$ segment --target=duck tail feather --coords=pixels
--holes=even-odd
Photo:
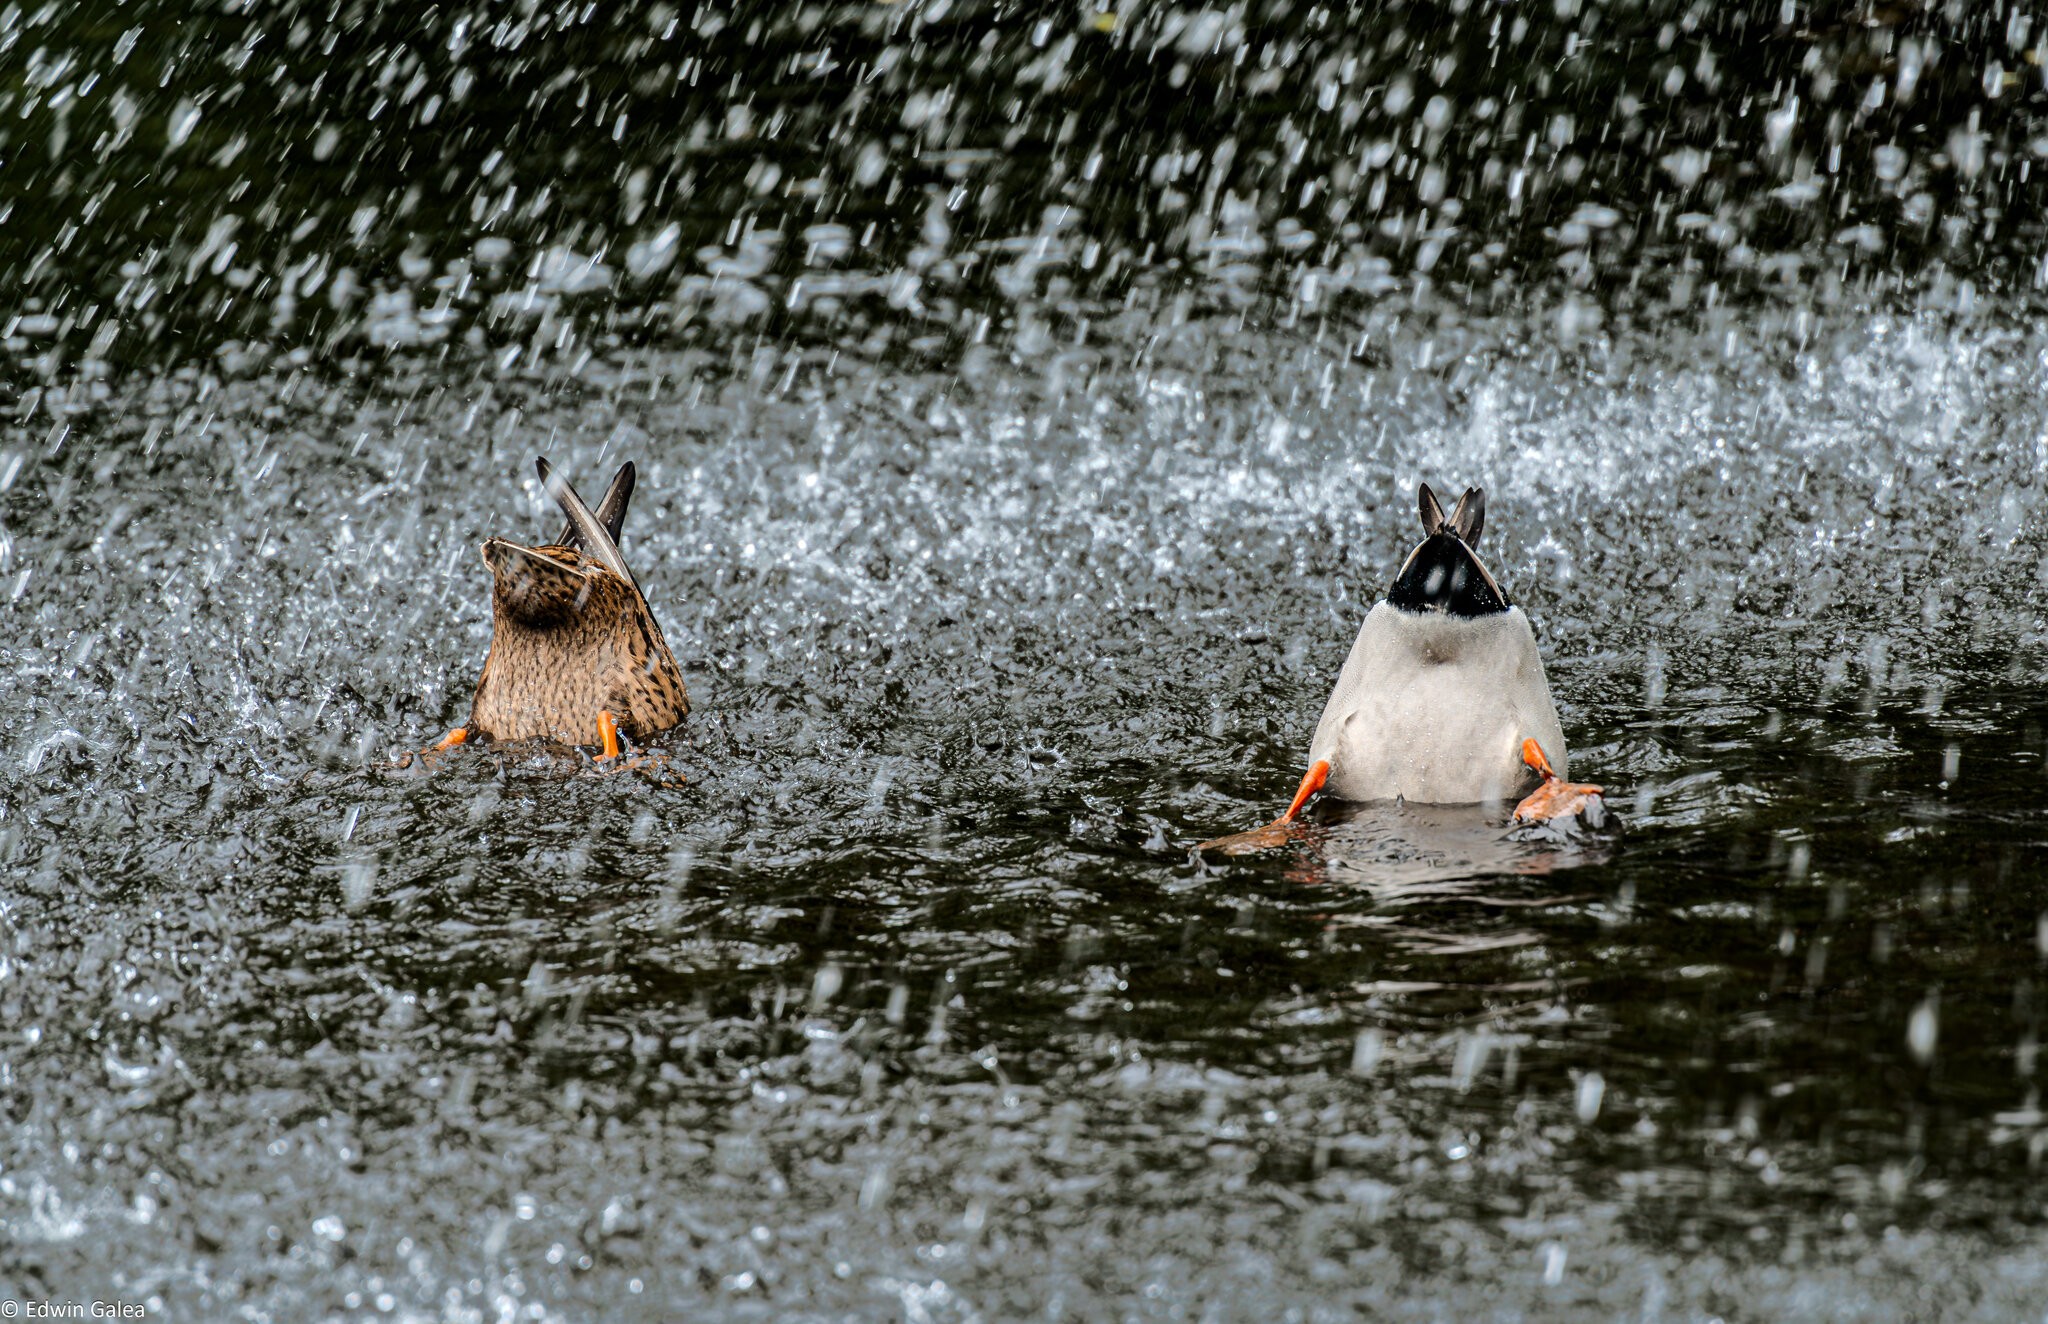
[[[626,565],[610,530],[585,504],[569,483],[553,470],[545,458],[536,457],[536,469],[545,488],[567,516],[579,546],[624,582],[637,588],[637,584]]]
[[[636,473],[634,464],[629,461],[620,467],[608,486],[594,512],[595,517],[606,529],[615,544],[619,542],[629,502],[635,485]],[[570,519],[565,524],[560,535],[556,540],[557,545],[581,548],[584,544],[574,520]]]
[[[1439,531],[1446,521],[1440,502],[1428,484],[1424,482],[1419,484],[1418,497],[1418,509],[1425,537],[1432,536]]]
[[[1451,528],[1469,547],[1477,547],[1484,526],[1485,504],[1485,494],[1481,488],[1468,488],[1458,502],[1448,521]]]

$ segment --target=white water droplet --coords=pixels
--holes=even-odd
[[[1455,1086],[1461,1092],[1468,1091],[1483,1073],[1492,1048],[1492,1034],[1486,1028],[1475,1032],[1459,1036],[1454,1057],[1452,1076]]]
[[[167,150],[177,150],[189,139],[201,116],[200,108],[188,99],[181,99],[173,110],[168,122],[167,133]]]
[[[1577,1115],[1582,1124],[1590,1124],[1596,1120],[1601,1110],[1604,1098],[1605,1085],[1603,1076],[1597,1072],[1587,1072],[1578,1082],[1575,1105]]]
[[[1369,1027],[1360,1031],[1356,1039],[1351,1066],[1353,1074],[1363,1076],[1372,1074],[1376,1069],[1384,1053],[1384,1034],[1378,1027]],[[2043,916],[2044,952],[2048,952],[2048,915]]]
[[[375,861],[355,861],[344,866],[341,881],[344,906],[351,911],[361,910],[375,895],[377,868]]]
[[[820,967],[815,975],[812,993],[814,1004],[821,1005],[827,1003],[840,991],[844,981],[843,969],[836,963],[828,962]]]
[[[1923,1065],[1931,1063],[1936,1049],[1938,1034],[1938,1005],[1935,996],[1931,994],[1913,1010],[1909,1019],[1906,1038],[1908,1046],[1916,1061]]]

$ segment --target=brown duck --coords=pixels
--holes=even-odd
[[[547,740],[602,747],[606,758],[620,754],[620,735],[640,743],[677,725],[689,710],[680,669],[617,545],[636,475],[630,461],[619,469],[594,513],[542,457],[535,461],[543,485],[569,518],[553,544],[530,548],[498,537],[485,540],[481,555],[493,573],[493,635],[467,723],[444,738],[436,749],[472,741]]]

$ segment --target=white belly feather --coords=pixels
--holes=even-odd
[[[1519,607],[1478,617],[1404,611],[1382,601],[1367,615],[1315,732],[1308,759],[1331,763],[1326,793],[1357,802],[1399,797],[1420,804],[1516,800],[1536,782],[1519,757],[1522,739],[1536,738],[1560,778],[1568,776],[1565,742],[1530,625]]]

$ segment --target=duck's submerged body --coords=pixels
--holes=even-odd
[[[678,725],[689,709],[677,664],[638,591],[569,546],[527,548],[495,538],[485,544],[484,557],[494,572],[493,635],[467,726],[474,737],[496,740],[542,739],[582,745],[603,744],[599,713],[608,713],[621,734],[640,742]]]
[[[1425,483],[1417,494],[1425,537],[1406,558],[1386,597],[1369,612],[1332,692],[1311,744],[1310,765],[1328,765],[1322,789],[1340,799],[1362,801],[1398,798],[1423,803],[1458,804],[1518,799],[1543,779],[1524,761],[1523,742],[1534,739],[1560,772],[1565,762],[1563,737],[1531,626],[1474,552],[1484,526],[1484,493],[1469,489],[1448,518]]]
[[[1540,780],[1522,759],[1522,741],[1535,738],[1563,777],[1566,746],[1530,623],[1517,606],[1468,617],[1435,610],[1411,611],[1384,600],[1371,610],[1351,649],[1312,740],[1308,761],[1330,764],[1324,792],[1347,801],[1398,799],[1421,803],[1454,804],[1517,800]]]
[[[642,742],[677,725],[690,710],[680,669],[617,545],[634,482],[634,466],[623,465],[594,513],[543,459],[536,462],[541,480],[569,518],[556,542],[533,548],[501,538],[487,539],[481,552],[493,575],[493,635],[467,723],[443,742],[544,740],[576,745],[602,745],[608,755],[617,753],[619,737]]]
[[[1522,823],[1586,813],[1589,823],[1600,815],[1600,788],[1567,782],[1565,742],[1531,625],[1474,552],[1484,526],[1485,493],[1469,488],[1448,518],[1427,483],[1417,493],[1424,538],[1407,557],[1384,599],[1367,614],[1312,737],[1307,770],[1287,810],[1268,826],[1201,844],[1233,855],[1283,844],[1305,803],[1319,792],[1344,801],[1448,805],[1497,804],[1517,799],[1513,818]]]

